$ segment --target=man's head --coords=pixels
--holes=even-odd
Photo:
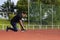
[[[22,17],[26,17],[27,16],[26,12],[22,12]]]

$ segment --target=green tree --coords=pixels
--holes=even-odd
[[[53,14],[52,13],[50,17],[48,17],[46,20],[43,20],[49,24],[51,24],[52,22],[51,21],[53,20],[53,23],[54,25],[59,25],[60,24],[60,19],[59,16],[60,16],[60,9],[59,9],[60,8],[60,0],[41,0],[41,3],[43,3],[44,6],[44,9],[45,9],[46,5],[50,5],[51,7],[53,7]],[[52,15],[53,15],[53,18],[52,18]],[[52,18],[52,20],[50,18]],[[51,5],[50,4],[51,4]],[[47,6],[48,7],[48,6]],[[48,8],[47,8],[48,9]],[[49,21],[50,20],[50,21]],[[43,23],[44,23],[44,22]],[[51,23],[50,23],[51,22]]]
[[[5,1],[3,5],[2,3],[2,6],[7,13],[9,18],[10,21],[10,19],[9,14],[13,12],[14,12],[14,2],[11,2],[11,0],[7,0],[6,3]]]
[[[43,2],[45,4],[53,4],[57,1],[55,0],[41,0],[41,2]]]
[[[2,7],[8,11],[9,12],[10,10],[10,12],[14,11],[14,3],[13,2],[9,3],[9,1],[6,1],[6,3],[5,1],[3,5],[2,3]]]
[[[18,10],[21,10],[28,11],[28,0],[18,0],[17,5]]]
[[[37,0],[30,0],[29,13],[29,17],[30,23],[39,23],[40,25],[40,23],[44,25],[49,25],[56,24],[60,24],[59,21],[60,23],[59,19],[60,20],[59,16],[60,14],[60,8],[59,10],[60,6],[59,7],[60,3],[60,0],[39,0],[41,1]],[[46,13],[48,15],[45,19],[41,19],[43,18]],[[53,23],[52,24],[52,22],[53,22]]]
[[[45,4],[49,4],[60,5],[60,0],[40,0],[41,2]]]

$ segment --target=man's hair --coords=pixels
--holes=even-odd
[[[22,13],[25,14],[26,14],[26,11],[17,11],[17,15],[21,15]]]
[[[24,11],[21,12],[24,14],[26,14],[26,12]]]

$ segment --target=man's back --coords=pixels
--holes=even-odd
[[[11,22],[20,22],[18,21],[22,19],[22,15],[21,14],[14,16],[11,20]]]

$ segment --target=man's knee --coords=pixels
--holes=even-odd
[[[19,30],[14,30],[14,32],[17,32]]]

